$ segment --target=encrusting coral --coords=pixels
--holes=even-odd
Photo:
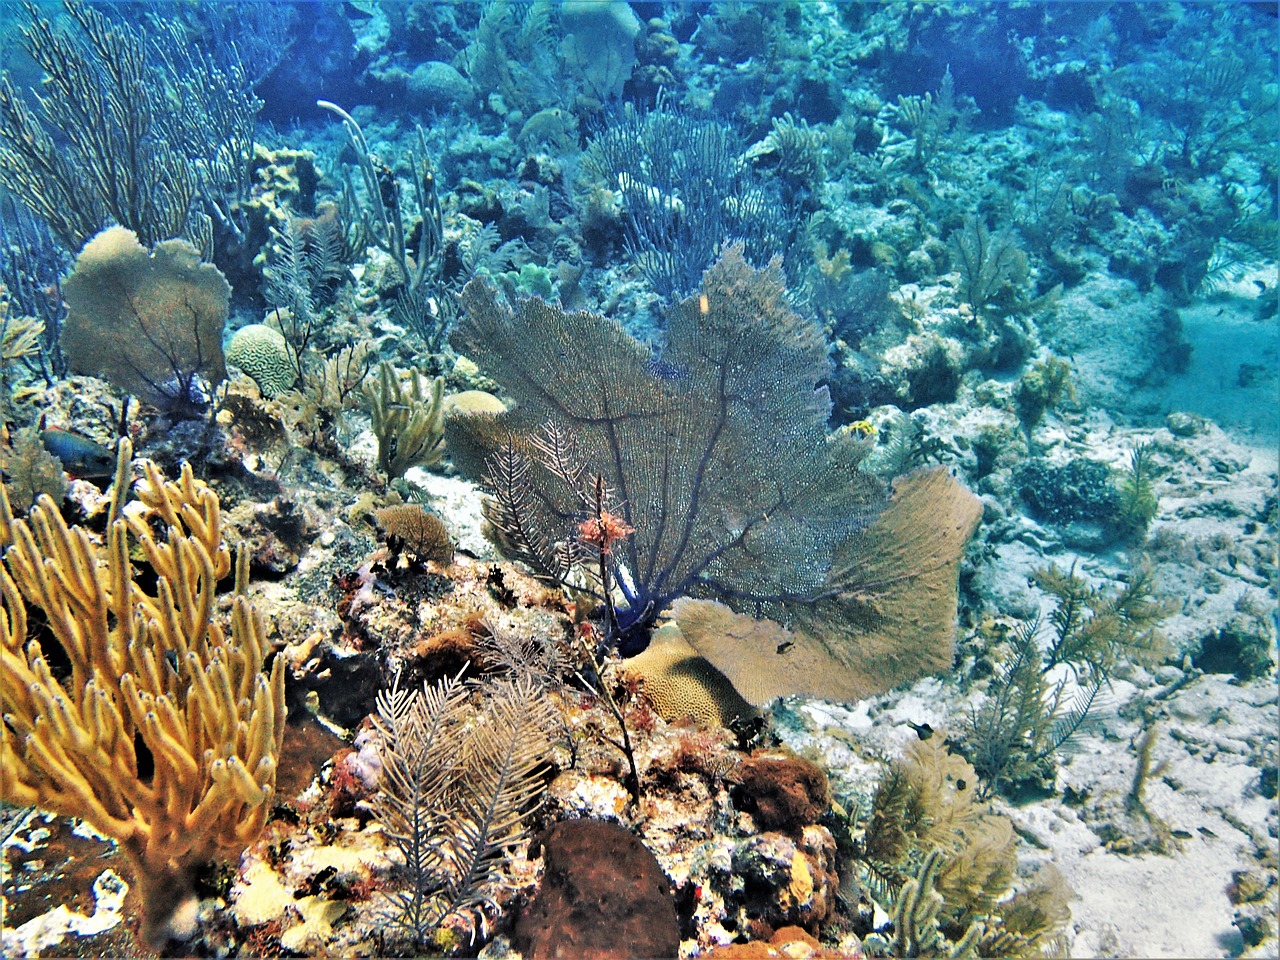
[[[677,623],[668,623],[656,631],[650,645],[638,655],[624,661],[623,676],[643,683],[643,694],[659,715],[669,722],[692,719],[705,725],[742,729],[758,716],[758,711],[739,694],[727,677],[706,660],[685,640]]]
[[[228,630],[215,614],[218,581],[231,572],[231,555],[222,535],[218,497],[185,466],[178,481],[169,481],[148,461],[134,503],[124,504],[132,450],[122,440],[105,543],[80,526],[68,527],[52,499],[42,495],[26,520],[14,518],[7,496],[0,494],[0,545],[7,547],[0,571],[0,689],[5,707],[0,732],[0,799],[82,819],[117,842],[130,860],[145,907],[142,935],[155,945],[186,931],[177,913],[189,903],[193,870],[217,854],[238,854],[261,832],[274,790],[285,717],[283,660],[262,672],[268,649],[261,617],[243,591],[248,567],[238,563]],[[146,570],[137,574],[131,556]]]

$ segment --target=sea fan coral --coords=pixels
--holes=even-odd
[[[750,645],[739,628],[690,642],[756,703],[792,691],[849,699],[910,678],[949,660],[957,560],[980,514],[976,499],[941,471],[905,478],[892,504],[882,482],[858,468],[871,442],[856,432],[828,433],[827,349],[820,329],[789,307],[779,265],[754,270],[733,246],[705,276],[702,293],[671,309],[665,350],[658,357],[615,324],[588,312],[569,313],[535,298],[503,305],[492,288],[475,280],[463,292],[465,312],[453,342],[493,373],[519,403],[509,413],[451,418],[448,445],[457,466],[485,478],[496,502],[488,514],[506,548],[550,579],[564,582],[585,557],[599,558],[595,486],[607,489],[625,536],[611,537],[600,582],[616,583],[620,597],[610,637],[625,654],[641,651],[658,616],[680,597],[715,598],[749,619],[763,614],[796,626],[790,637]],[[870,678],[859,671],[860,648],[877,662]]]

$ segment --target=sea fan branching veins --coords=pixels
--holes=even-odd
[[[451,428],[447,443],[459,468],[483,480],[494,498],[489,517],[509,553],[558,583],[599,557],[579,534],[591,516],[592,488],[598,477],[610,494],[611,508],[634,532],[612,547],[608,561],[620,597],[611,638],[625,655],[644,648],[652,624],[680,598],[715,599],[748,618],[766,616],[811,632],[775,643],[771,649],[834,648],[839,661],[848,661],[848,629],[881,629],[908,587],[925,610],[912,614],[916,643],[940,649],[923,658],[906,649],[898,667],[920,670],[948,659],[957,561],[978,516],[977,500],[943,472],[908,477],[895,491],[859,467],[869,441],[855,432],[828,432],[830,363],[820,327],[790,309],[778,262],[759,270],[746,263],[740,247],[730,247],[704,277],[702,293],[671,308],[660,355],[634,339],[616,323],[587,312],[569,312],[535,298],[508,305],[481,280],[468,284],[461,297],[464,314],[452,342],[498,380],[517,404],[505,414],[460,418]],[[838,638],[812,623],[817,609],[839,621]],[[867,683],[824,686],[827,696],[866,690]],[[753,665],[775,673],[781,665]],[[865,556],[864,543],[880,554]]]

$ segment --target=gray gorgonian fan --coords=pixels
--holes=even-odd
[[[828,349],[819,326],[790,309],[778,263],[757,270],[744,261],[740,247],[730,247],[704,277],[702,291],[669,310],[664,347],[659,355],[604,317],[528,299],[509,305],[488,285],[476,280],[466,286],[453,345],[479,363],[517,401],[509,412],[455,418],[446,441],[458,467],[483,481],[495,500],[488,514],[506,551],[561,584],[585,559],[605,572],[595,581],[616,585],[608,638],[626,655],[641,651],[657,618],[673,609],[690,643],[757,704],[788,692],[850,700],[940,668],[950,662],[959,557],[981,514],[978,500],[941,469],[911,474],[891,489],[860,468],[868,440],[852,431],[829,432]],[[609,492],[612,511],[628,535],[612,542],[606,558],[592,543],[592,484]]]

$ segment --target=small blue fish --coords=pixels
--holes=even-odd
[[[116,454],[111,450],[83,435],[60,428],[45,428],[40,432],[44,447],[61,462],[64,471],[73,478],[92,479],[109,477],[114,474],[116,463]]]

